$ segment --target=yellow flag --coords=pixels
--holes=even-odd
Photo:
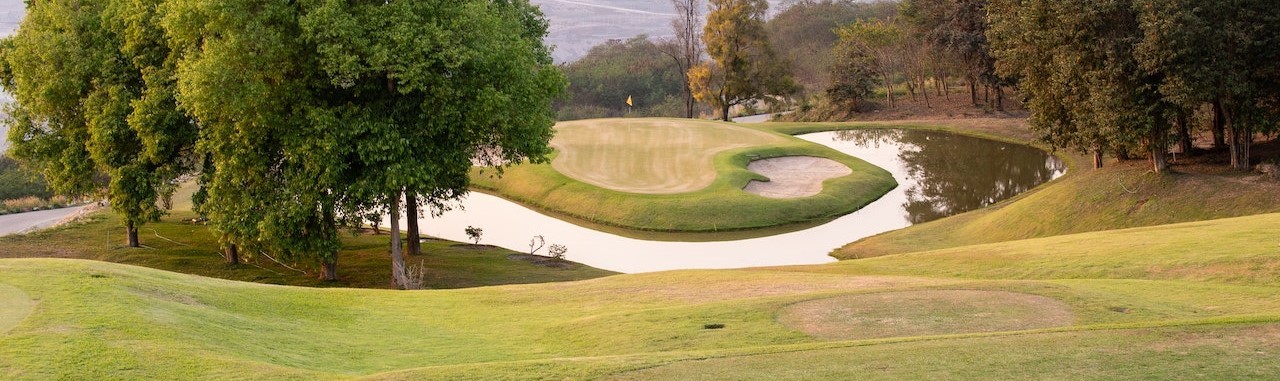
[[[630,97],[629,95],[626,101],[626,104],[629,106],[633,106],[633,103],[631,95]]]

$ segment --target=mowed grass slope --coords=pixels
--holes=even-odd
[[[722,271],[687,271],[615,276],[578,282],[406,292],[346,289],[316,289],[239,283],[101,262],[49,259],[0,259],[0,299],[35,306],[0,338],[0,379],[86,379],[125,378],[449,380],[536,379],[825,379],[854,377],[956,379],[1027,378],[1119,379],[1263,379],[1275,375],[1280,361],[1280,237],[1280,215],[1272,214],[1188,224],[1062,236],[843,262],[829,265]],[[816,304],[824,311],[865,309],[877,319],[806,318]]]
[[[552,141],[560,150],[549,165],[522,165],[507,169],[501,178],[492,177],[492,171],[477,169],[473,174],[473,183],[477,188],[558,216],[566,216],[588,223],[625,228],[635,231],[684,232],[708,232],[750,229],[824,221],[852,212],[877,199],[896,185],[890,173],[870,164],[826,147],[781,134],[743,125],[676,119],[609,119],[574,122],[564,129],[564,135]],[[826,157],[841,163],[853,170],[853,174],[824,181],[822,193],[811,197],[791,199],[770,199],[741,190],[749,181],[767,179],[746,169],[750,160],[792,155]],[[686,190],[707,176],[713,176],[709,184],[690,192],[653,194],[668,186]],[[649,192],[637,193],[593,185],[611,183],[614,188]],[[576,178],[567,174],[582,173]]]

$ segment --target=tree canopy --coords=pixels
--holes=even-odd
[[[789,95],[797,90],[790,76],[789,63],[778,58],[771,47],[764,26],[764,18],[769,4],[763,0],[709,0],[710,10],[702,38],[708,54],[712,60],[692,68],[689,73],[690,87],[696,99],[712,105],[719,110],[722,119],[728,122],[730,107],[773,95]]]

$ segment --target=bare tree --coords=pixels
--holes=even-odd
[[[684,92],[687,118],[694,118],[695,102],[689,83],[689,70],[700,63],[705,50],[701,40],[702,25],[702,0],[671,0],[674,7],[676,16],[672,21],[672,25],[675,35],[670,43],[658,44],[663,52],[673,59],[684,80]]]

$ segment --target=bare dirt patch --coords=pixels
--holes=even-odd
[[[783,308],[778,315],[778,321],[787,326],[818,338],[836,340],[846,340],[1024,330],[1071,325],[1075,319],[1070,306],[1056,299],[1030,294],[1000,291],[966,290],[928,290],[852,295],[806,301]]]
[[[842,164],[830,159],[806,156],[788,156],[751,161],[748,166],[749,170],[768,177],[770,181],[751,181],[745,186],[744,191],[771,198],[794,198],[807,197],[819,194],[822,190],[822,185],[825,180],[845,176],[851,174],[853,170]]]

